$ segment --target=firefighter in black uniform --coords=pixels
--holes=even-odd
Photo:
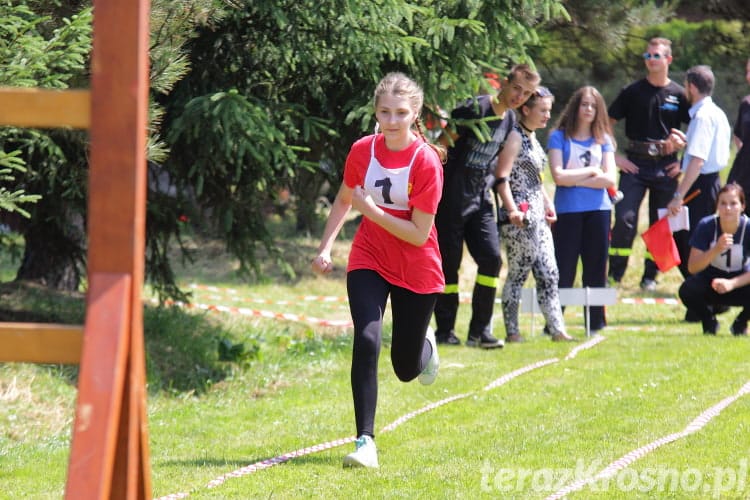
[[[683,146],[672,131],[679,130],[681,124],[689,122],[689,105],[683,87],[669,79],[668,69],[672,59],[670,40],[655,37],[649,41],[647,50],[643,55],[647,71],[647,76],[624,87],[609,107],[608,113],[613,124],[618,121],[625,119],[625,134],[629,140],[625,148],[627,158],[617,154],[616,163],[620,170],[619,190],[623,193],[623,199],[615,207],[615,220],[610,243],[609,276],[610,282],[619,283],[624,275],[638,227],[638,214],[645,192],[649,190],[649,217],[650,225],[658,220],[657,209],[666,207],[675,193],[680,172],[680,165],[676,153],[676,147]],[[643,290],[655,291],[657,270],[656,265],[647,253],[640,285]]]
[[[464,242],[478,269],[472,297],[472,314],[469,326],[467,345],[489,349],[503,347],[503,342],[492,335],[492,316],[501,263],[499,237],[492,193],[497,156],[516,121],[514,110],[522,105],[535,90],[540,81],[540,76],[526,64],[514,65],[496,95],[480,95],[467,101],[453,110],[449,127],[439,139],[448,149],[448,157],[445,167],[443,194],[436,215],[436,224],[446,286],[435,307],[436,338],[439,343],[453,345],[461,344],[454,330],[459,302],[458,273],[463,253]],[[472,125],[486,132],[486,137],[479,137]]]

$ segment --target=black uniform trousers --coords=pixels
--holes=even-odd
[[[718,197],[718,193],[721,187],[721,182],[718,173],[699,175],[686,195],[685,198],[697,190],[701,192],[693,199],[687,203],[689,216],[690,230],[679,231],[674,233],[674,237],[681,260],[680,271],[684,278],[687,278],[690,274],[687,269],[687,265],[690,252],[689,240],[693,230],[698,224],[702,218],[715,213]]]
[[[494,205],[484,196],[476,210],[467,215],[462,216],[460,208],[447,206],[440,206],[435,220],[442,260],[442,264],[446,285],[444,293],[438,296],[435,308],[436,336],[444,338],[451,333],[455,334],[455,325],[459,302],[458,277],[465,242],[467,249],[477,265],[477,276],[473,291],[472,302],[472,314],[469,326],[468,337],[477,338],[491,334],[491,321],[494,308],[498,278],[502,263],[500,252],[500,245]]]
[[[658,221],[657,208],[665,208],[672,199],[677,186],[677,180],[666,175],[663,167],[674,161],[667,158],[652,159],[628,156],[627,157],[639,167],[639,172],[635,174],[621,172],[619,184],[619,189],[624,195],[622,200],[615,206],[615,222],[612,230],[609,253],[609,277],[617,282],[621,281],[626,270],[638,228],[638,213],[647,189],[649,193],[649,226]],[[655,280],[658,270],[655,263],[647,252],[644,264],[642,280],[646,279]]]

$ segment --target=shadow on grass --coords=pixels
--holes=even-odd
[[[30,282],[20,281],[0,283],[0,321],[7,322],[21,322],[54,323],[77,325],[83,324],[85,313],[85,299],[83,294],[78,292],[68,292],[52,290],[42,285]]]
[[[201,392],[213,383],[224,378],[229,370],[228,364],[219,361],[218,346],[220,338],[230,335],[220,323],[203,316],[191,314],[176,308],[171,309],[144,307],[144,324],[147,366],[147,379],[150,391],[168,390]],[[72,325],[83,325],[85,321],[85,294],[78,292],[67,292],[56,290],[31,282],[15,281],[0,284],[0,322],[53,323]],[[42,365],[55,374],[64,378],[71,384],[77,384],[78,366]]]
[[[162,391],[181,393],[186,392],[202,393],[206,391],[210,386],[225,379],[231,370],[230,366],[219,359],[219,347],[222,339],[232,336],[218,320],[207,315],[193,314],[176,307],[145,307],[144,312],[144,328],[148,389],[151,394]]]
[[[277,363],[278,359],[350,349],[350,339],[332,335],[322,335],[308,326],[274,322],[261,329],[249,322],[228,321],[221,315],[172,307],[145,306],[143,314],[148,392],[154,394],[162,392],[176,394],[186,393],[201,394],[236,371],[252,370],[264,362]],[[11,322],[57,323],[81,326],[85,321],[85,294],[56,291],[37,284],[21,282],[0,283],[0,321]],[[77,366],[53,365],[41,365],[46,370],[76,386],[79,372]],[[264,354],[273,359],[263,359]]]
[[[210,467],[233,468],[237,469],[258,463],[271,460],[278,457],[268,456],[245,460],[229,460],[217,458],[200,458],[184,460],[163,460],[155,461],[154,464],[160,467]],[[327,464],[334,463],[339,464],[340,460],[339,457],[324,456],[315,454],[302,456],[289,459],[282,463],[288,463],[292,462],[300,464]]]

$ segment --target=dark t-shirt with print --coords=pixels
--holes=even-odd
[[[498,154],[504,144],[508,134],[516,123],[516,116],[512,110],[508,110],[502,118],[497,116],[492,107],[492,95],[482,95],[466,101],[452,111],[451,118],[458,121],[456,131],[459,136],[454,145],[448,148],[442,204],[449,204],[456,210],[460,209],[463,216],[467,216],[478,209],[483,200],[489,203],[491,198],[490,187],[493,181]],[[469,124],[461,124],[463,120],[480,120],[487,128],[488,139],[477,134]],[[480,130],[484,126],[474,123]]]
[[[736,182],[742,186],[747,197],[750,197],[750,94],[741,101],[733,131],[735,135],[742,141],[742,146],[735,156],[734,162],[727,179],[727,182]],[[748,207],[745,212],[750,214],[750,207]]]
[[[608,113],[610,117],[619,121],[625,119],[625,133],[628,139],[638,141],[652,141],[665,139],[672,128],[680,129],[681,124],[689,122],[690,118],[688,112],[690,105],[686,97],[684,88],[671,80],[665,87],[655,87],[644,78],[624,87],[609,107]]]

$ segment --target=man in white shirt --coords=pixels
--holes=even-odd
[[[674,236],[681,259],[680,270],[684,278],[689,276],[687,265],[690,251],[689,238],[692,230],[703,217],[714,213],[721,184],[719,172],[728,165],[730,153],[731,129],[726,113],[714,103],[712,97],[715,79],[710,66],[700,65],[691,68],[687,71],[685,79],[685,90],[687,98],[691,105],[689,112],[691,118],[686,135],[686,144],[681,166],[682,174],[676,190],[667,208],[670,214],[678,214],[683,204],[683,199],[689,196],[693,191],[700,190],[699,194],[686,205],[689,211],[690,230],[677,231]]]

